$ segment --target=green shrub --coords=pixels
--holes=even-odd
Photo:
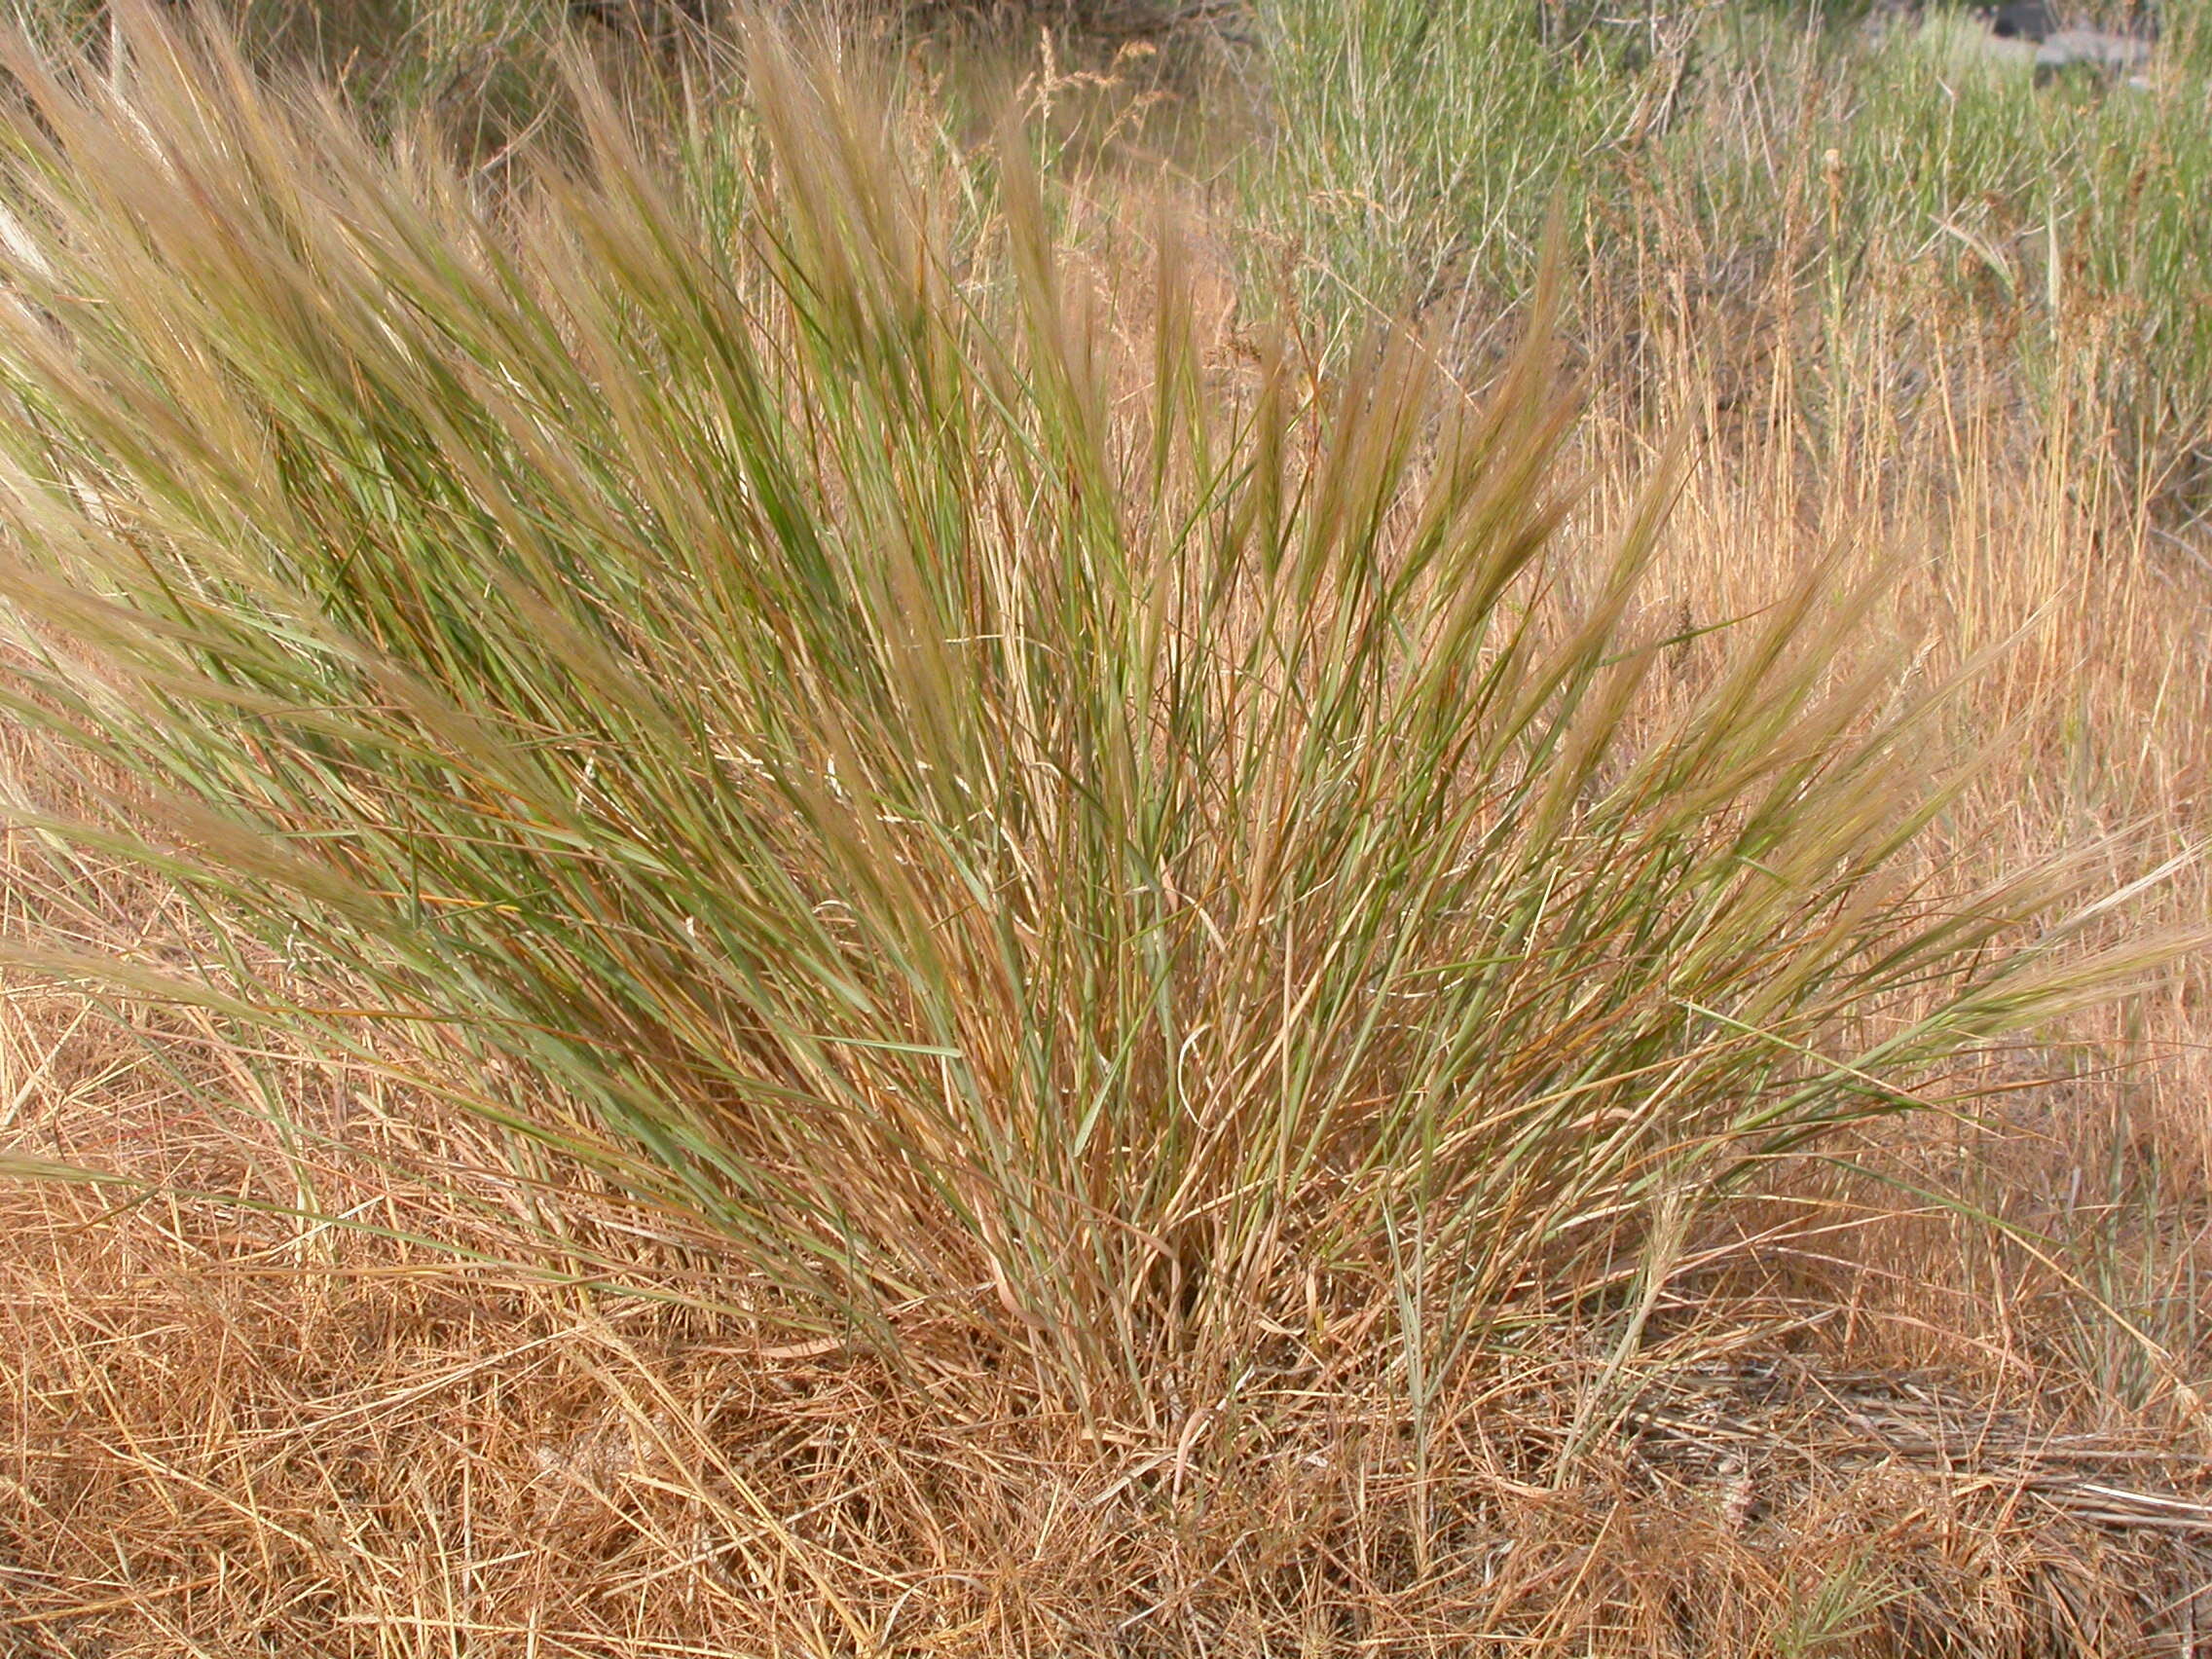
[[[1293,252],[1322,312],[1363,318],[1407,302],[1484,326],[1520,304],[1547,214],[1565,211],[1588,289],[1614,298],[1613,313],[1643,316],[1666,296],[1651,291],[1651,249],[1695,291],[1721,272],[1774,312],[1777,338],[1882,341],[1868,355],[1885,366],[1926,354],[1920,318],[1877,274],[1938,256],[1955,270],[1952,292],[2027,393],[2050,387],[2059,340],[2097,334],[2108,361],[2097,392],[2118,425],[2139,431],[2144,478],[2179,485],[2181,458],[2203,446],[2212,410],[2212,222],[2197,207],[2212,190],[2212,135],[2193,13],[2175,18],[2146,88],[2037,88],[2028,48],[2004,56],[1971,17],[1936,12],[1878,40],[1737,4],[1705,12],[1652,5],[1638,27],[1598,30],[1594,39],[1548,38],[1539,21],[1560,9],[1517,0],[1456,0],[1440,8],[1396,0],[1262,0],[1274,137],[1245,160],[1245,194],[1254,216]],[[1728,329],[1722,317],[1681,317],[1685,332]]]

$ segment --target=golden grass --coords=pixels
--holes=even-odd
[[[697,1318],[645,1305],[606,1306],[407,1250],[349,1243],[320,1263],[299,1226],[203,1204],[114,1207],[79,1188],[10,1195],[6,1610],[10,1651],[32,1653],[792,1653],[2128,1651],[2203,1581],[2201,1455],[2033,1354],[2051,1288],[1997,1263],[2008,1318],[1946,1296],[1969,1265],[1953,1230],[1907,1215],[1827,1202],[1717,1280],[1691,1262],[1628,1376],[1564,1334],[1460,1386],[1439,1411],[1426,1472],[1392,1431],[1393,1402],[1351,1376],[1284,1375],[1257,1392],[1294,1402],[1263,1435],[1197,1401],[1175,1402],[1165,1437],[1040,1416],[1023,1386],[916,1341],[924,1386],[861,1358],[748,1352]],[[42,1114],[55,1151],[202,1183],[280,1161],[110,1078],[78,1112]],[[322,1196],[418,1227],[453,1221],[383,1187]],[[105,1057],[55,1043],[57,1081]],[[1897,1292],[1893,1271],[1954,1282]]]
[[[1342,1359],[1272,1370],[1244,1402],[1172,1398],[1105,1423],[1052,1413],[957,1320],[904,1331],[906,1369],[825,1344],[771,1346],[668,1302],[596,1296],[492,1263],[545,1261],[541,1217],[485,1131],[362,1075],[226,1045],[181,1011],[129,1009],[121,1027],[77,996],[18,982],[0,1027],[0,1118],[14,1155],[115,1170],[144,1187],[23,1184],[0,1190],[8,1317],[0,1458],[0,1653],[320,1655],[1679,1653],[2193,1653],[2212,1561],[2212,1346],[2200,1296],[2212,1206],[2212,1002],[2201,959],[2157,990],[1989,1058],[2011,1088],[1971,1119],[1916,1119],[1834,1144],[1653,1259],[1627,1342],[1618,1299],[1548,1324],[1453,1380],[1418,1444],[1351,1309],[1314,1349]],[[1677,633],[1758,610],[1827,547],[1896,575],[1881,601],[1930,677],[1999,646],[1945,742],[1997,740],[1996,758],[1939,828],[1932,862],[2007,870],[2131,827],[2144,830],[2109,885],[2203,837],[2212,738],[2212,571],[2201,536],[2163,535],[2085,395],[2037,418],[1972,352],[1975,317],[1918,308],[1945,384],[1912,412],[1872,403],[1840,444],[1814,440],[1781,322],[1720,338],[1686,306],[1654,334],[1639,385],[1595,388],[1583,436],[1594,523],[1620,521],[1663,429],[1697,440],[1647,605]],[[66,909],[18,837],[7,923],[153,959],[199,924],[145,877],[89,866]],[[610,1238],[680,1295],[709,1243],[571,1191],[567,1226]],[[2206,917],[2205,874],[2194,868],[2108,918],[2118,937]],[[264,1088],[365,1156],[342,1163],[290,1142],[252,1110]],[[1655,724],[1711,672],[1706,642],[1688,642],[1656,681]],[[55,794],[55,758],[18,735],[6,754],[11,792]],[[1131,187],[1120,236],[1158,207]],[[1215,354],[1238,350],[1226,305]],[[246,1109],[206,1113],[210,1087]]]
[[[2201,972],[2058,1059],[2088,1075],[2017,1094],[1993,1121],[1862,1155],[2062,1241],[2051,1262],[1953,1212],[1864,1181],[1814,1179],[1789,1202],[1690,1248],[1628,1374],[1569,1329],[1446,1401],[1423,1474],[1355,1377],[1284,1376],[1281,1390],[1310,1401],[1263,1439],[1172,1401],[1172,1436],[1097,1433],[1036,1414],[1023,1389],[922,1344],[929,1389],[840,1355],[753,1354],[681,1309],[594,1302],[417,1249],[211,1204],[123,1203],[89,1188],[15,1188],[7,1197],[6,1643],[21,1653],[566,1653],[2136,1652],[2149,1629],[2187,1629],[2206,1568],[2198,1512],[2116,1501],[2096,1512],[2045,1477],[2203,1502],[2201,1414],[2176,1411],[2166,1373],[2207,1375],[2196,1291],[2212,1162]],[[1992,724],[2045,711],[1955,833],[1962,854],[2024,860],[2093,825],[2165,809],[2186,826],[2207,738],[2201,624],[2164,596],[2192,580],[2141,541],[2079,562],[2082,517],[2056,470],[1888,510],[1868,557],[1948,548],[1955,562],[1901,580],[1896,600],[1958,614],[1957,645],[2028,626],[2027,667],[1995,680],[1977,713]],[[8,1006],[5,1092],[17,1148],[280,1206],[298,1201],[275,1136],[205,1117],[133,1047],[66,997],[18,993]],[[1680,590],[1720,612],[1754,601],[1776,576],[1741,556],[1798,557],[1808,540],[1750,444],[1697,468],[1676,520]],[[535,1247],[421,1189],[319,1172],[323,1208],[510,1256]],[[356,1099],[349,1134],[375,1125],[401,1165],[490,1158]],[[2081,1297],[2102,1260],[2169,1307],[2128,1310],[2158,1355]],[[120,945],[160,929],[159,895],[124,884],[97,924]],[[2068,721],[2107,736],[2092,769],[2059,748]],[[1909,1432],[1935,1387],[1954,1400],[1936,1431]],[[171,1062],[211,1069],[222,1056],[179,1037]],[[1843,520],[1865,505],[1841,488],[1825,510]]]

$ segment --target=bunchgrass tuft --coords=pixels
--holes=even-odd
[[[748,36],[744,93],[689,148],[729,158],[711,189],[648,146],[579,72],[588,165],[489,189],[421,142],[374,146],[336,106],[268,91],[229,48],[127,7],[128,74],[76,75],[15,44],[0,164],[0,487],[12,710],[129,782],[98,824],[18,805],[21,823],[125,854],[197,899],[212,940],[203,973],[168,979],[45,950],[47,965],[190,1001],[389,1070],[710,1233],[733,1306],[895,1352],[910,1326],[967,1326],[1067,1400],[1144,1400],[1166,1374],[1225,1375],[1267,1344],[1352,1324],[1419,1400],[1457,1352],[1549,1297],[1664,1281],[1650,1255],[1747,1172],[1844,1122],[1921,1104],[1962,1053],[2105,990],[2154,958],[2063,951],[2069,873],[1932,891],[1913,845],[1948,798],[1925,750],[1945,689],[1857,641],[1820,572],[1722,637],[1728,665],[1662,719],[1650,683],[1675,659],[1638,601],[1674,473],[1617,546],[1587,546],[1558,463],[1574,417],[1536,336],[1481,402],[1468,404],[1405,338],[1382,342],[1328,384],[1208,351],[1170,247],[1153,275],[1140,348],[1060,265],[1020,149],[934,168],[901,157],[904,118],[765,28]]]

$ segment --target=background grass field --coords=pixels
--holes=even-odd
[[[2211,1554],[2205,818],[2212,620],[2212,95],[2194,12],[2173,11],[2144,86],[2037,85],[1959,18],[1278,0],[1233,12],[571,18],[546,4],[401,0],[238,10],[210,33],[170,10],[21,5],[0,141],[0,516],[6,535],[8,1428],[0,1484],[0,1642],[29,1653],[2193,1653]]]

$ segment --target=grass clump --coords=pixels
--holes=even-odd
[[[1230,1379],[1267,1346],[1350,1329],[1418,1400],[1452,1357],[1547,1297],[1616,1283],[1744,1172],[1847,1120],[1913,1106],[1964,1050],[2036,1022],[2146,959],[2054,955],[2062,871],[1961,896],[1918,879],[1914,842],[1946,799],[1914,748],[1942,695],[1886,654],[1850,669],[1818,574],[1714,643],[1661,639],[1638,600],[1670,478],[1618,546],[1579,547],[1556,462],[1572,419],[1536,346],[1474,407],[1400,339],[1317,384],[1275,351],[1250,369],[1206,350],[1170,248],[1154,276],[1139,348],[1057,263],[1019,164],[902,162],[903,126],[819,60],[755,32],[744,97],[694,142],[735,160],[710,191],[653,153],[582,83],[589,164],[489,199],[423,143],[375,148],[334,105],[269,92],[227,47],[131,12],[129,77],[85,78],[12,47],[0,351],[12,708],[127,783],[95,825],[18,805],[21,823],[128,857],[193,895],[214,940],[202,975],[170,980],[47,951],[47,964],[189,999],[406,1078],[713,1235],[727,1305],[895,1352],[922,1325],[967,1329],[1067,1401],[1148,1401],[1165,1374]],[[1660,719],[1648,690],[1664,675],[1703,680]]]
[[[1585,276],[1574,327],[1599,355],[1619,336],[1649,330],[1653,308],[1677,285],[1710,301],[1688,324],[1714,337],[1740,330],[1743,307],[1757,306],[1812,368],[1862,395],[1893,372],[1929,366],[1931,301],[1990,350],[2009,395],[2049,415],[2064,354],[2100,356],[2098,399],[2131,437],[2150,492],[2183,518],[2201,513],[2212,360],[2212,240],[2194,206],[2212,187],[2212,149],[2202,116],[2208,85],[2189,17],[2176,17],[2139,83],[2037,85],[2031,49],[1993,40],[1979,19],[1936,10],[1875,31],[1755,7],[1651,7],[1639,18],[1578,32],[1560,23],[1569,11],[1483,0],[1431,8],[1400,0],[1264,0],[1275,138],[1242,175],[1252,212],[1300,269],[1320,313],[1366,317],[1415,304],[1469,336],[1519,307],[1546,213],[1566,207]],[[1867,340],[1872,371],[1850,361]]]
[[[1608,151],[1634,125],[1641,83],[1653,73],[1642,30],[1627,41],[1611,28],[1571,27],[1567,8],[1532,7],[1506,0],[1454,0],[1440,7],[1376,0],[1339,6],[1320,0],[1271,0],[1259,7],[1274,131],[1247,174],[1259,220],[1273,223],[1323,281],[1314,297],[1328,313],[1348,310],[1364,323],[1445,296],[1441,288],[1463,282],[1479,315],[1531,278],[1546,214],[1567,204],[1577,218],[1586,195],[1612,173]]]

